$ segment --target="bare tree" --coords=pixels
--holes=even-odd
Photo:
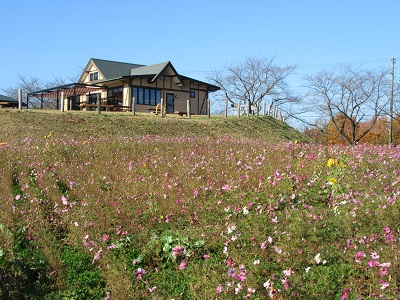
[[[16,86],[12,87],[2,88],[2,90],[6,95],[15,99],[19,98],[18,97],[18,89],[22,90],[23,99],[26,99],[26,95],[29,93],[40,90],[44,88],[44,84],[42,80],[40,78],[32,76],[27,77],[20,74],[18,74],[16,82]],[[36,106],[34,102],[32,107],[36,108]]]
[[[384,109],[388,102],[389,98],[389,81],[388,79],[389,71],[385,69],[355,69],[350,66],[345,66],[336,71],[321,70],[318,74],[305,77],[306,86],[309,90],[308,101],[314,112],[318,112],[322,116],[327,116],[333,124],[334,128],[348,145],[353,145],[359,142],[374,126],[379,116],[384,115]],[[360,129],[361,122],[368,123],[368,126],[364,126]]]
[[[217,98],[225,100],[226,98],[233,106],[239,102],[249,104],[248,111],[253,107],[260,107],[261,101],[268,100],[271,107],[281,105],[285,103],[294,102],[298,102],[298,97],[294,97],[285,81],[286,78],[294,71],[295,67],[291,66],[279,67],[275,62],[275,56],[271,59],[267,59],[255,57],[248,57],[245,61],[236,65],[225,66],[221,69],[212,71],[207,75],[207,79],[214,84],[220,87],[221,89]]]
[[[70,82],[78,82],[80,76],[84,68],[79,66],[74,74],[67,78],[65,78],[59,75],[53,75],[53,80],[47,82],[37,77],[33,76],[26,76],[18,74],[16,81],[16,86],[12,87],[2,88],[2,92],[8,96],[17,99],[18,97],[18,89],[22,90],[23,99],[26,99],[27,94],[41,90],[51,88],[58,86],[64,85]],[[29,102],[29,107],[34,108],[42,108],[40,107],[55,109],[57,104],[51,99],[43,99],[43,101],[35,98],[31,98]]]

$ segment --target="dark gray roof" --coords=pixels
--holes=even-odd
[[[181,80],[184,79],[201,84],[208,86],[210,91],[214,91],[219,90],[219,87],[191,78],[178,74],[178,73],[173,66],[170,61],[160,63],[151,65],[143,65],[120,62],[92,58],[91,61],[94,63],[106,79],[98,81],[98,83],[109,81],[116,79],[125,77],[126,78],[148,76],[150,81],[154,81],[166,71],[168,75],[173,77],[176,83],[181,83]]]
[[[0,102],[18,102],[18,100],[7,96],[3,95],[0,94]]]
[[[93,63],[96,65],[107,81],[109,79],[117,78],[130,74],[130,70],[133,69],[140,67],[143,67],[143,65],[128,63],[112,61],[92,58]]]
[[[144,66],[136,68],[132,68],[128,74],[132,76],[151,75],[157,75],[163,71],[170,63],[171,62],[165,62],[161,63],[152,65]]]

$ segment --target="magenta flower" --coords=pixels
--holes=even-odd
[[[341,300],[347,299],[350,291],[351,291],[351,288],[346,288],[348,289],[343,290],[341,298]]]
[[[172,254],[173,256],[177,256],[183,251],[183,247],[179,245],[172,248],[173,251]]]
[[[182,261],[179,266],[180,271],[181,270],[184,270],[185,269],[187,264],[186,261]]]
[[[265,241],[261,243],[261,249],[266,249],[267,242]]]
[[[137,275],[137,280],[138,280],[142,279],[143,275],[147,274],[146,273],[146,271],[144,269],[138,268],[137,271],[134,272],[135,275]]]
[[[366,257],[365,253],[362,251],[358,251],[355,257],[355,261],[359,263],[361,262],[360,258],[362,257]]]

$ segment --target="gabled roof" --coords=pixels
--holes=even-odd
[[[125,78],[126,79],[138,77],[148,77],[148,82],[153,82],[161,76],[169,76],[177,84],[183,84],[182,80],[188,80],[199,84],[206,85],[210,91],[215,91],[219,90],[219,87],[195,79],[180,75],[175,69],[170,61],[160,63],[152,65],[143,65],[121,62],[106,60],[91,58],[84,71],[79,82],[82,83],[84,79],[85,74],[87,74],[91,68],[93,63],[105,79],[96,81],[96,83],[100,84],[104,82]]]
[[[129,74],[131,69],[132,69],[144,66],[142,65],[129,63],[113,61],[100,59],[91,58],[88,63],[85,69],[86,72],[88,68],[92,63],[98,68],[98,69],[105,79],[106,80],[108,80],[122,77]],[[85,73],[84,71],[79,81],[80,83],[83,79],[83,77]]]
[[[176,83],[180,83],[180,76],[172,65],[170,61],[166,62],[165,62],[157,64],[146,66],[130,69],[130,75],[125,77],[127,77],[148,76],[152,78],[149,78],[149,82],[154,82],[157,78],[165,73],[167,75],[173,77]]]

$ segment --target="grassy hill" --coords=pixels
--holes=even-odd
[[[12,110],[0,110],[0,135],[5,136],[12,134],[14,138],[18,137],[22,138],[35,136],[44,132],[60,135],[77,136],[136,136],[149,135],[203,137],[215,137],[226,135],[233,137],[254,138],[273,142],[290,141],[307,141],[306,137],[296,130],[285,123],[270,117],[231,117],[227,118],[216,116],[209,118],[205,116],[180,117],[173,115],[167,115],[163,118],[152,114],[140,114],[133,116],[129,113],[106,113],[98,114],[94,112],[67,112],[63,113],[55,111],[27,110],[22,111]]]
[[[67,112],[0,110],[0,299],[221,299],[399,299],[400,273],[400,147],[358,145],[353,147],[329,146],[307,143],[302,135],[285,124],[268,117],[214,117],[210,119],[198,116],[191,119],[174,116],[160,117],[148,114],[135,116],[119,113]]]

